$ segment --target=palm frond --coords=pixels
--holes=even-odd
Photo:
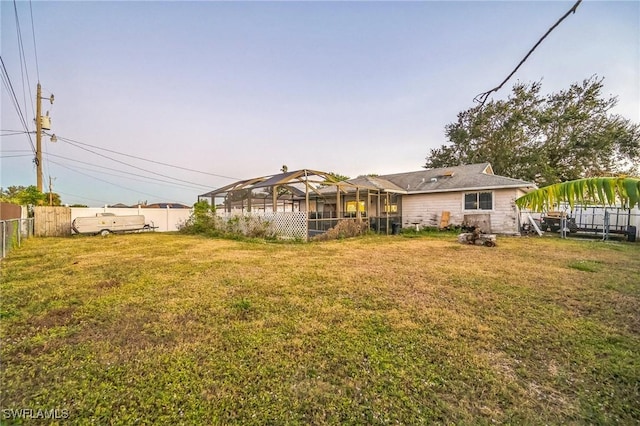
[[[600,177],[596,178],[588,178],[554,184],[531,192],[517,199],[515,204],[520,208],[535,211],[552,210],[554,205],[561,202],[567,202],[572,209],[576,203],[583,204],[591,203],[605,205],[612,205],[619,201],[625,204],[630,208],[640,204],[640,178],[624,177]]]

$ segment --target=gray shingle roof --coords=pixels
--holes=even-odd
[[[378,179],[389,182],[409,193],[444,192],[463,190],[472,190],[503,188],[535,188],[534,183],[502,176],[494,175],[490,163],[476,164],[424,170],[379,176]]]

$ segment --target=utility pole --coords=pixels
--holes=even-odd
[[[43,184],[42,155],[42,130],[50,130],[50,120],[47,113],[47,119],[46,126],[43,126],[43,121],[41,105],[41,85],[38,81],[37,87],[36,104],[36,159],[35,159],[37,170],[37,189],[39,192],[43,192]],[[52,94],[49,99],[50,103],[52,104],[54,100],[54,95]]]
[[[41,85],[38,81],[37,87],[36,104],[36,161],[35,159],[37,170],[37,190],[41,193],[43,190],[43,184],[42,179],[43,175],[42,168],[42,129],[41,106]]]
[[[52,184],[52,178],[53,177],[49,176],[49,205],[52,206],[53,206],[53,201]]]

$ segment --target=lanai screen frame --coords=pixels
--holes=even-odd
[[[308,169],[299,170],[238,181],[198,196],[198,200],[209,199],[212,206],[216,205],[216,198],[225,197],[224,207],[226,212],[231,212],[233,205],[232,197],[234,193],[246,193],[240,198],[241,204],[241,212],[245,211],[244,201],[247,201],[246,211],[251,212],[255,202],[261,200],[266,209],[266,198],[254,197],[254,190],[262,189],[264,194],[271,193],[271,209],[277,214],[278,201],[283,194],[279,194],[278,188],[286,188],[290,196],[291,203],[298,202],[299,210],[304,201],[304,209],[307,213],[307,219],[308,229],[314,228],[318,228],[318,221],[328,220],[332,227],[339,220],[354,218],[346,217],[342,201],[355,196],[356,206],[361,201],[366,200],[366,209],[368,213],[372,196],[377,198],[375,215],[367,214],[367,218],[377,218],[376,230],[383,228],[381,219],[386,221],[385,230],[389,233],[389,220],[394,220],[396,216],[387,211],[383,212],[381,208],[381,201],[385,196],[386,205],[390,205],[391,192],[371,185],[359,185],[346,181],[340,181],[335,178],[332,173]],[[328,219],[317,219],[317,200],[335,201],[336,211],[336,216]],[[363,220],[360,209],[356,208],[355,220]],[[316,211],[311,211],[310,206],[313,197]],[[316,213],[316,218],[311,219],[312,213]]]

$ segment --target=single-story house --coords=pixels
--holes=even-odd
[[[435,169],[427,169],[419,171],[378,176],[378,180],[391,182],[394,189],[399,187],[404,190],[399,201],[403,227],[412,226],[441,226],[443,215],[449,216],[448,223],[455,225],[477,225],[485,232],[505,234],[518,234],[520,230],[520,213],[514,202],[518,198],[537,187],[533,183],[494,174],[490,163],[476,164]]]
[[[388,233],[393,224],[410,227],[456,225],[477,225],[485,232],[505,234],[518,234],[520,229],[519,213],[514,199],[536,188],[531,182],[495,175],[489,163],[477,164],[376,176],[363,176],[340,182],[334,180],[331,173],[321,172],[306,169],[239,181],[199,196],[228,213],[260,211],[265,212],[293,211],[306,212],[309,235],[325,231],[344,218],[354,218],[368,220],[372,229]]]

